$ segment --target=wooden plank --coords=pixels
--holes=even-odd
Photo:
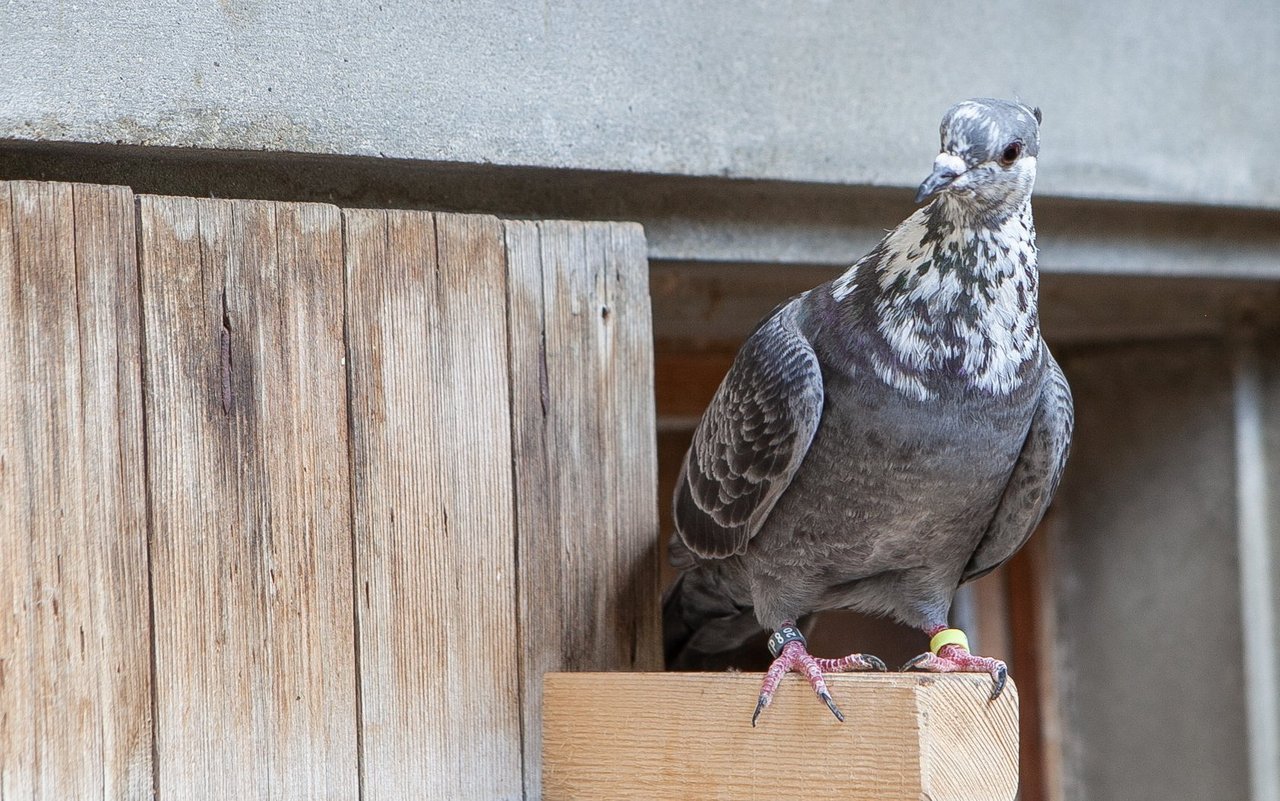
[[[1018,696],[1011,681],[999,700],[988,704],[990,677],[969,675],[876,674],[838,675],[827,679],[847,718],[839,724],[797,676],[786,681],[756,729],[749,723],[759,684],[760,674],[563,674],[546,675],[544,702],[544,800],[689,798],[742,800],[779,798],[840,799],[1011,801],[1017,790]]]
[[[98,719],[102,737],[101,782],[103,799],[153,798],[151,638],[141,365],[142,355],[134,197],[126,187],[73,186],[75,213],[77,297],[80,308],[80,347],[84,437],[82,473],[86,496],[85,520],[92,521],[93,535],[86,538],[91,563],[100,707]]]
[[[352,798],[358,791],[349,486],[343,342],[341,231],[337,208],[320,205],[237,202],[144,196],[139,198],[153,551],[158,787],[163,798]]]
[[[606,290],[604,320],[613,322],[612,349],[607,352],[605,393],[613,440],[605,444],[616,464],[615,484],[611,489],[618,532],[611,584],[616,593],[610,610],[618,639],[612,669],[659,670],[663,668],[659,567],[662,544],[658,541],[656,420],[652,317],[648,279],[647,245],[642,226],[632,223],[594,224],[591,230],[602,234]]]
[[[0,563],[0,667],[0,793],[4,798],[35,798],[35,656],[33,652],[35,603],[32,579],[31,509],[29,484],[34,471],[27,470],[26,411],[30,370],[22,289],[24,281],[15,246],[16,229],[13,217],[13,183],[0,184],[0,339],[13,344],[0,354],[0,502],[0,548],[8,557]]]
[[[639,225],[571,222],[506,222],[505,227],[509,270],[510,358],[520,589],[520,617],[526,797],[537,798],[540,785],[540,722],[541,676],[549,670],[655,670],[661,668],[657,578],[656,459],[654,434],[652,344],[644,239]]]
[[[132,194],[126,188],[20,182],[0,185],[0,352],[0,554],[0,794],[4,798],[150,798],[152,786],[145,509],[142,463],[142,412]]]
[[[510,428],[506,325],[506,271],[500,223],[492,217],[345,210],[346,252],[363,766],[364,798],[514,799],[522,796]]]
[[[1012,644],[1011,668],[1020,677],[1024,700],[1020,762],[1022,778],[1021,801],[1062,801],[1065,793],[1062,768],[1061,699],[1058,685],[1056,650],[1059,644],[1055,605],[1057,579],[1052,554],[1055,538],[1061,535],[1060,518],[1053,507],[1025,546],[997,572],[1007,574],[1007,596]]]

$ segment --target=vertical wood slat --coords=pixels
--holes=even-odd
[[[618,588],[617,600],[609,609],[614,628],[625,646],[609,669],[659,671],[663,669],[662,637],[660,611],[660,552],[657,486],[656,414],[651,301],[646,239],[641,225],[634,223],[609,223],[605,243],[604,266],[609,279],[609,316],[615,326],[614,343],[606,394],[612,435],[604,444],[618,470],[612,493],[613,515],[619,530],[612,566],[614,586]]]
[[[641,228],[631,224],[509,221],[505,225],[509,280],[509,328],[520,582],[520,616],[526,798],[539,798],[541,787],[541,706],[543,673],[564,670],[657,670],[661,668],[656,549],[657,521],[652,349],[644,240]]]
[[[346,229],[353,475],[365,798],[520,798],[522,772],[519,733],[509,406],[505,313],[506,281],[499,223],[490,217],[439,214],[345,210]]]
[[[351,591],[345,378],[343,365],[341,235],[338,211],[331,206],[143,197],[139,199],[143,312],[146,325],[145,368],[153,548],[158,780],[161,798],[353,798],[357,793],[354,641]]]
[[[119,187],[14,182],[0,185],[0,349],[0,625],[0,798],[151,798],[152,785],[145,500],[142,465],[142,414],[132,192]]]

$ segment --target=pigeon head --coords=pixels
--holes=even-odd
[[[947,111],[941,125],[941,151],[934,162],[932,174],[922,183],[916,197],[917,203],[936,197],[948,206],[980,216],[1001,216],[1002,209],[1010,212],[1022,206],[1029,196],[1034,182],[1039,145],[1040,110],[1020,103],[995,99],[979,98],[960,102]]]

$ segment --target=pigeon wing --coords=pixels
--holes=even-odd
[[[823,380],[817,357],[796,323],[798,299],[782,307],[758,327],[743,346],[701,420],[684,463],[673,501],[678,537],[697,557],[721,558],[744,551],[792,479],[809,448],[819,424],[823,402]]]
[[[961,583],[981,577],[1005,562],[1020,548],[1040,521],[1056,491],[1067,460],[1074,422],[1072,395],[1059,365],[1046,350],[1047,364],[1039,401],[1027,437],[992,521],[967,565]]]

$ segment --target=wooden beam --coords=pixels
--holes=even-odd
[[[976,675],[870,674],[830,676],[830,686],[847,719],[839,724],[799,678],[789,677],[756,729],[749,724],[761,677],[757,674],[559,673],[544,678],[544,800],[689,798],[742,800],[779,798],[838,799],[1009,801],[1016,795],[1018,776],[1018,694],[1011,681],[999,700],[988,703],[989,677]]]
[[[1052,690],[1043,683],[1044,671],[1052,666],[1051,652],[1043,649],[1042,627],[1051,624],[1052,599],[1044,595],[1044,589],[1051,577],[1042,573],[1046,531],[1039,530],[1021,551],[999,569],[1007,576],[1006,599],[1012,636],[1012,652],[1009,656],[1013,671],[1020,677],[1025,701],[1020,749],[1020,770],[1023,778],[1021,801],[1057,801],[1060,797],[1055,784],[1046,774],[1046,745],[1044,741],[1044,715],[1053,711],[1045,708],[1045,697]]]

